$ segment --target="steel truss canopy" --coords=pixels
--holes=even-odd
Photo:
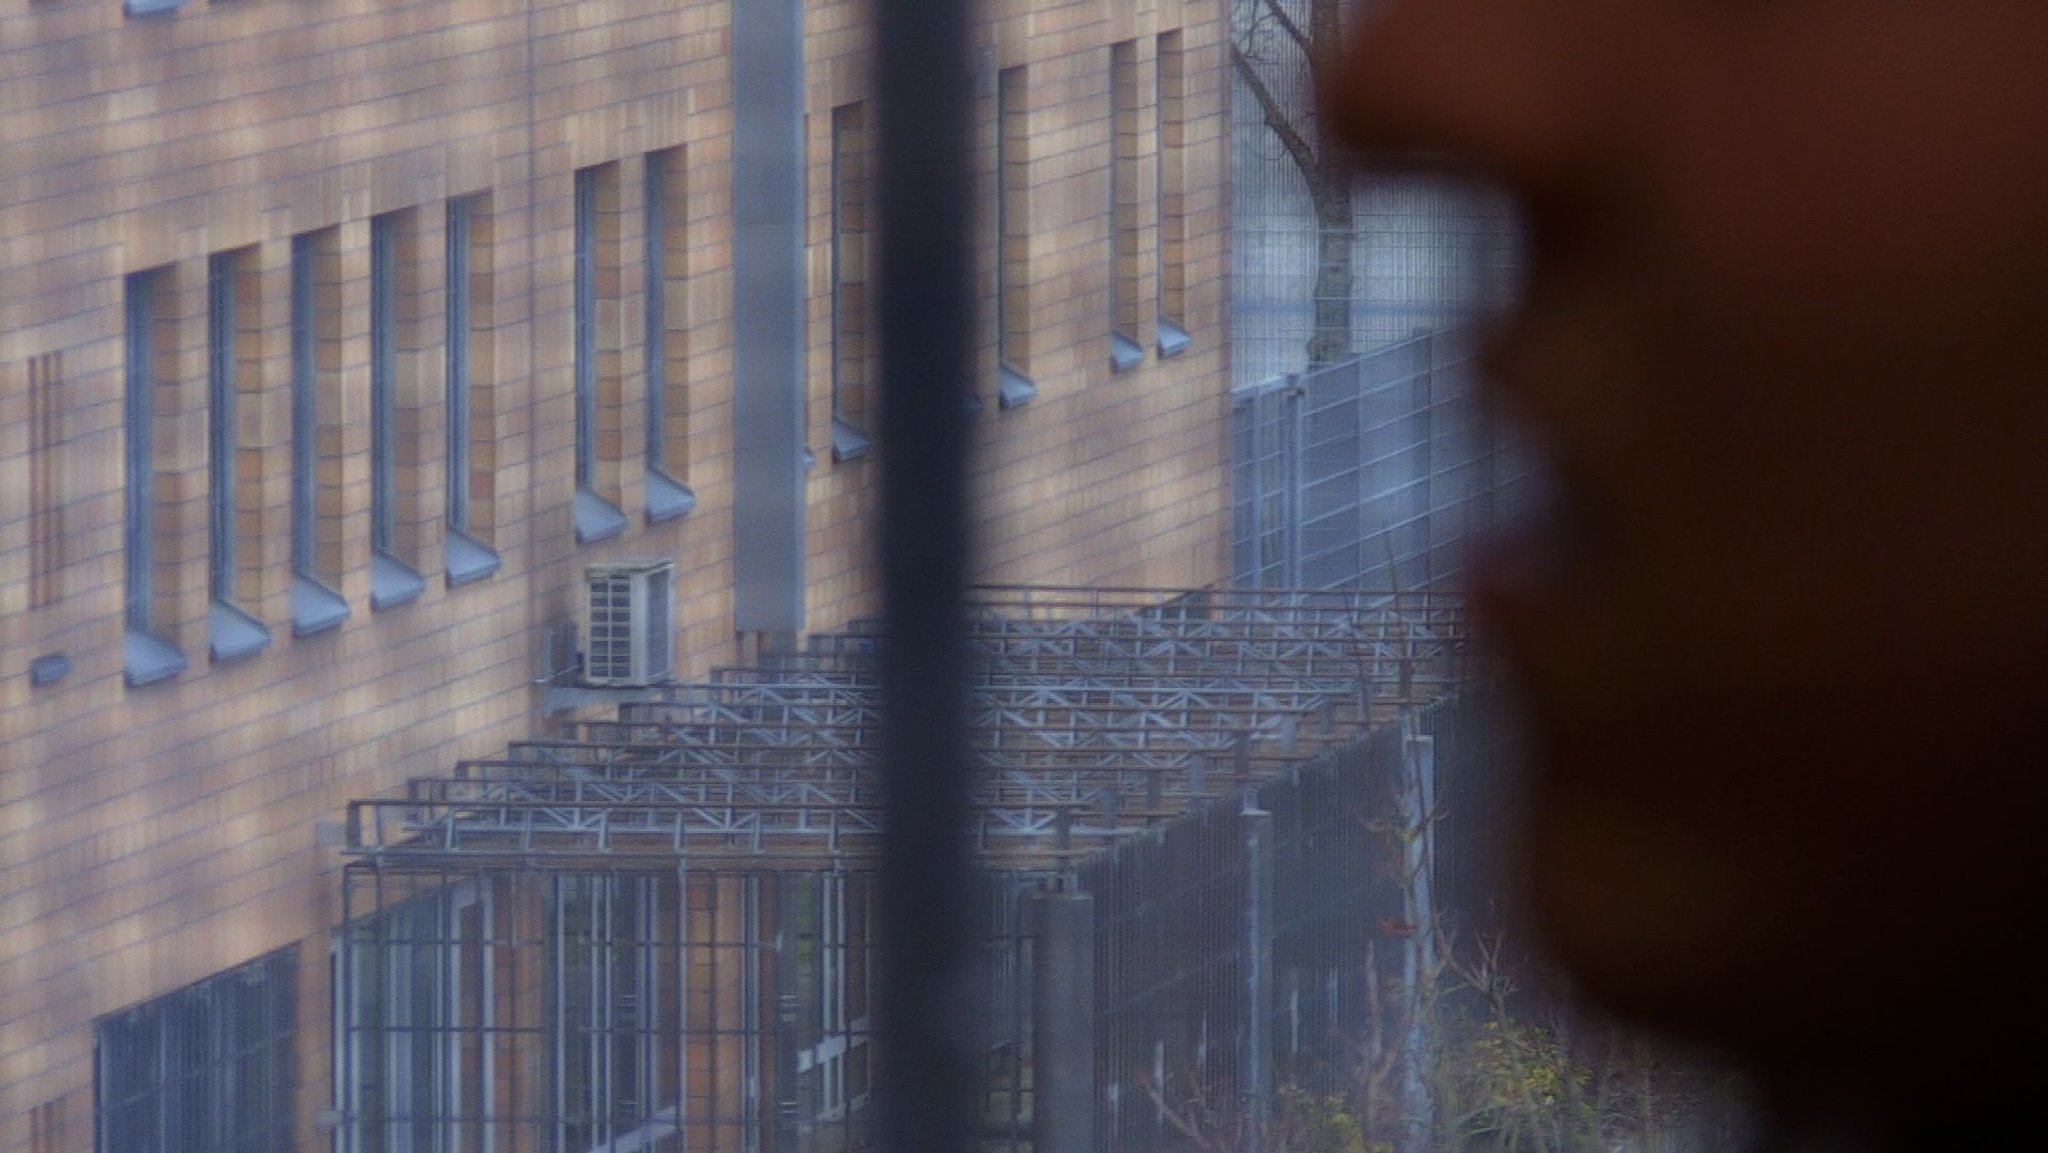
[[[1444,594],[1332,591],[1095,589],[1003,586],[975,589],[963,628],[978,663],[967,715],[974,786],[969,835],[991,865],[1016,869],[1053,869],[1291,770],[1329,748],[1353,743],[1399,708],[1445,695],[1465,672],[1469,647],[1463,605]],[[856,621],[843,632],[811,635],[801,651],[714,672],[706,682],[663,685],[652,700],[620,705],[614,719],[561,721],[547,737],[513,743],[502,756],[458,763],[447,775],[411,779],[400,794],[350,803],[346,847],[360,866],[385,868],[475,866],[796,869],[865,867],[882,835],[880,704],[874,657],[884,642],[878,622]]]

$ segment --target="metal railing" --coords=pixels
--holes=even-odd
[[[344,1080],[413,1061],[420,1090],[394,1098],[374,1086],[349,1088],[345,1131],[442,1133],[459,1148],[487,1133],[507,1148],[603,1133],[615,1148],[741,1153],[767,1147],[840,1153],[874,1139],[869,1103],[891,1083],[867,1052],[879,856],[891,832],[883,794],[872,630],[852,628],[797,662],[726,671],[708,684],[666,686],[611,721],[581,720],[349,808],[345,940],[337,970]],[[1391,895],[1383,868],[1388,719],[1446,692],[1465,671],[1464,615],[1455,599],[1433,594],[997,589],[978,594],[969,632],[984,661],[966,691],[971,782],[958,839],[973,868],[977,968],[976,1101],[973,1148],[1022,1151],[1092,1132],[1097,1148],[1166,1149],[1193,1107],[1242,1120],[1283,1073],[1334,1057],[1337,1031],[1356,1022]],[[427,1001],[405,1001],[391,984],[400,969],[440,974],[408,985]],[[1097,1069],[1080,1087],[1053,1068]]]

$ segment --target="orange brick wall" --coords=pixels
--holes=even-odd
[[[1030,234],[1027,299],[1035,401],[1005,411],[997,405],[993,316],[984,322],[983,372],[967,385],[982,404],[975,418],[978,564],[974,579],[991,583],[1090,583],[1181,587],[1211,583],[1227,574],[1227,240],[1225,28],[1216,5],[1186,0],[993,0],[981,38],[983,85],[977,108],[984,225],[979,229],[982,301],[991,308],[996,251],[993,230],[996,71],[1023,67],[1031,192],[1020,205]],[[865,98],[866,45],[857,3],[818,6],[811,19],[813,75],[809,100],[811,332],[810,445],[819,462],[810,475],[810,618],[820,623],[875,609],[879,583],[862,524],[873,507],[874,460],[832,464],[830,450],[831,109]],[[1148,354],[1139,369],[1112,374],[1109,331],[1111,106],[1109,93],[1111,45],[1136,42],[1141,133],[1139,334]],[[1183,323],[1195,336],[1187,352],[1162,361],[1152,345],[1157,302],[1154,74],[1158,36],[1180,30],[1186,63],[1182,164],[1187,242],[1174,254],[1189,288]]]
[[[990,581],[1175,586],[1209,583],[1227,572],[1227,346],[1224,339],[1228,258],[1223,25],[1199,2],[1030,4],[1002,3],[994,47],[999,67],[1023,66],[1030,192],[1022,206],[1028,240],[1030,371],[1039,395],[1024,409],[983,413],[979,536],[982,578]],[[1190,239],[1177,256],[1191,290],[1182,321],[1195,340],[1179,357],[1161,361],[1153,345],[1158,293],[1153,259],[1141,260],[1138,336],[1146,359],[1131,372],[1111,373],[1109,280],[1114,270],[1109,201],[1112,137],[1110,87],[1112,44],[1135,40],[1140,121],[1153,122],[1157,37],[1179,29],[1186,58],[1186,140],[1179,152],[1189,194],[1181,207]],[[1140,139],[1138,240],[1149,251],[1158,235],[1154,140],[1148,131]]]
[[[686,676],[732,658],[728,4],[703,0],[191,0],[173,14],[129,20],[117,0],[0,0],[0,617],[0,1153],[81,1153],[92,1148],[92,1021],[296,941],[301,943],[301,1132],[327,1103],[326,937],[339,909],[334,826],[347,804],[532,731],[542,627],[575,614],[582,565],[605,559],[672,555],[678,568],[678,660]],[[1028,74],[1033,404],[999,410],[991,343],[975,427],[984,580],[1197,585],[1225,573],[1225,121],[1220,6],[1179,0],[994,0],[984,38],[991,67],[1023,66]],[[1157,34],[1181,29],[1186,52],[1186,354],[1112,375],[1107,321],[1110,44],[1135,39],[1141,93],[1150,101]],[[874,502],[875,461],[833,463],[830,450],[830,110],[864,96],[865,43],[859,4],[818,1],[809,15],[811,325],[808,610],[816,628],[875,607],[866,533]],[[334,338],[323,351],[321,404],[341,495],[328,511],[334,584],[353,614],[335,631],[294,639],[290,626],[290,249],[294,234],[335,228]],[[191,664],[173,680],[131,690],[123,675],[123,276],[169,265],[159,336],[157,619]],[[416,246],[400,404],[401,541],[427,587],[416,602],[373,611],[369,583],[369,219],[409,208]],[[453,589],[443,580],[442,231],[448,197],[487,193],[489,293],[473,302],[477,530],[503,558],[495,576]],[[639,376],[643,156],[680,145],[689,283],[669,311],[687,355],[671,359],[671,424],[698,507],[678,522],[645,524]],[[207,659],[207,257],[246,248],[237,470],[241,607],[271,629],[267,650],[230,664]],[[599,347],[614,348],[598,439],[628,527],[619,538],[580,548],[573,539],[572,172],[618,162],[616,260]],[[56,685],[30,687],[31,660],[66,653],[74,670]],[[1156,244],[1157,214],[1145,199],[1141,237]],[[1149,342],[1153,289],[1147,271],[1142,328]],[[992,141],[994,96],[979,111]]]

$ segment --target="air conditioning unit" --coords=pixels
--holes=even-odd
[[[587,616],[584,682],[591,685],[644,686],[671,679],[674,666],[674,569],[671,560],[597,564],[586,568]]]

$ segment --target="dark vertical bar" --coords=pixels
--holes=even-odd
[[[645,419],[645,458],[650,469],[665,467],[667,320],[666,296],[667,266],[667,167],[673,152],[649,153],[644,171],[643,208],[644,313],[643,318],[646,409]]]
[[[291,454],[291,549],[293,576],[306,576],[316,569],[315,489],[317,483],[316,394],[317,354],[314,318],[317,299],[314,262],[317,248],[313,234],[305,233],[292,237],[290,261]]]
[[[878,1052],[885,1065],[881,1149],[963,1152],[971,1146],[974,1037],[967,840],[968,763],[963,725],[968,662],[960,627],[967,548],[963,384],[973,370],[970,349],[974,302],[970,265],[972,91],[967,0],[877,0],[874,10],[879,147],[873,172],[879,188],[881,378],[882,553],[886,639],[882,649],[884,802],[888,833],[882,854],[882,1044]]]
[[[163,274],[152,271],[130,274],[125,280],[126,348],[124,410],[126,447],[125,522],[124,559],[126,583],[126,626],[133,631],[147,631],[153,618],[154,469],[155,355],[158,288]]]
[[[236,589],[236,496],[235,492],[236,404],[235,291],[236,259],[233,254],[216,254],[209,259],[208,275],[209,365],[209,400],[210,590],[213,599],[232,604]]]
[[[596,295],[597,197],[597,172],[593,167],[576,170],[573,179],[573,353],[575,432],[574,481],[579,488],[593,488],[595,480],[594,457],[596,415],[597,303]]]
[[[396,426],[396,351],[395,347],[396,232],[398,221],[394,215],[387,213],[372,217],[370,236],[370,300],[371,388],[370,411],[371,469],[371,543],[374,550],[389,552],[395,548],[395,517],[396,479],[394,445]]]
[[[469,343],[471,202],[463,197],[447,200],[444,230],[444,282],[447,522],[451,531],[468,532],[470,525],[470,443],[471,403]]]

